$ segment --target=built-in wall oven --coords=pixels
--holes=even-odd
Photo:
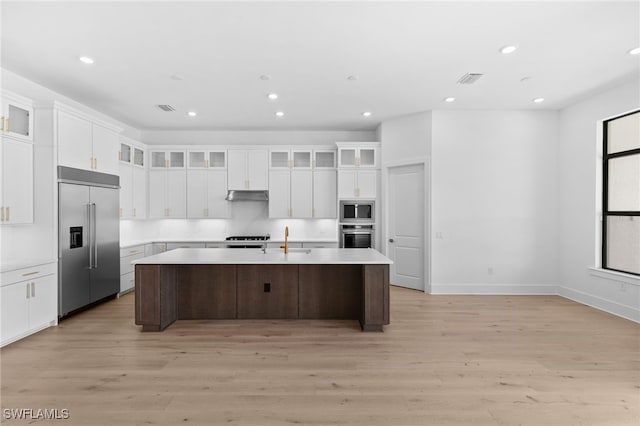
[[[341,248],[375,248],[375,202],[372,200],[340,200],[340,233],[339,244]]]
[[[341,248],[373,248],[375,245],[375,229],[373,224],[342,224],[340,228],[340,239],[339,243]]]

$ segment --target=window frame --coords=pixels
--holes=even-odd
[[[632,156],[633,155],[640,155],[640,147],[628,150],[612,153],[608,153],[608,127],[610,122],[632,115],[640,114],[640,109],[638,109],[603,121],[602,150],[602,210],[601,233],[601,268],[605,270],[618,272],[635,276],[640,276],[640,273],[612,268],[607,266],[607,226],[609,217],[640,217],[640,210],[620,211],[610,211],[608,206],[609,196],[609,161],[613,159]]]

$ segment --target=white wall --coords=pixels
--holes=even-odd
[[[640,85],[637,80],[599,94],[566,108],[560,112],[559,133],[559,171],[561,238],[561,286],[558,292],[564,296],[640,322],[640,286],[592,275],[588,267],[599,266],[599,218],[600,212],[599,195],[600,177],[597,173],[601,141],[597,136],[598,122],[602,120],[640,107]]]
[[[285,130],[281,131],[261,130],[251,131],[141,131],[141,142],[152,145],[228,145],[237,144],[260,145],[325,145],[343,141],[348,142],[364,141],[369,142],[377,141],[375,130],[369,131],[307,131]]]
[[[499,294],[555,294],[559,279],[557,159],[557,140],[558,113],[548,111],[433,111],[432,158],[432,260],[432,293]]]
[[[432,119],[432,115],[431,111],[426,111],[401,117],[391,120],[383,122],[379,127],[382,155],[382,164],[385,165],[410,162],[419,159],[425,160],[431,153],[431,141],[432,131],[431,127]]]

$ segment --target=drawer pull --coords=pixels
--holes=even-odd
[[[130,252],[128,253],[132,254],[136,254],[140,252],[139,250],[130,250]]]
[[[40,273],[40,271],[33,271],[35,272],[31,272],[22,274],[23,277],[34,275]]]

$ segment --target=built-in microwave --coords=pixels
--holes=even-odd
[[[371,200],[358,200],[354,201],[348,200],[340,200],[340,223],[362,223],[373,224],[375,221],[375,201]]]

